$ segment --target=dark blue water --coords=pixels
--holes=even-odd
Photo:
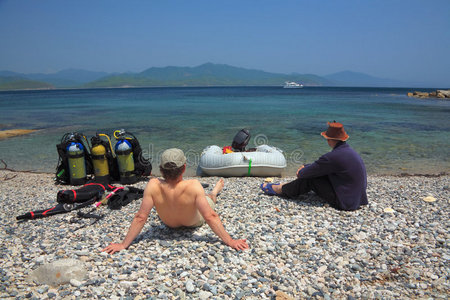
[[[284,89],[276,87],[225,87],[221,88],[160,88],[126,89],[63,90],[0,92],[0,129],[40,129],[32,134],[0,141],[0,158],[7,162],[9,168],[45,171],[53,171],[57,161],[56,145],[64,133],[76,131],[91,136],[97,131],[110,134],[117,129],[124,128],[137,136],[145,152],[156,164],[160,151],[170,147],[179,147],[186,152],[190,162],[189,171],[194,172],[202,150],[207,145],[216,144],[220,146],[230,145],[234,134],[243,127],[249,129],[253,137],[249,145],[267,143],[283,149],[289,164],[287,174],[295,171],[298,165],[315,160],[322,154],[330,150],[325,140],[320,136],[320,132],[326,130],[326,122],[335,120],[343,123],[350,137],[348,142],[363,156],[370,174],[427,173],[450,172],[450,133],[450,102],[436,99],[421,100],[407,97],[408,89],[364,88],[342,88],[306,87],[302,89]]]

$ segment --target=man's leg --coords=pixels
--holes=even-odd
[[[334,189],[328,177],[329,176],[321,176],[323,177],[313,178],[309,183],[309,184],[311,188],[318,196],[326,201],[333,207],[337,209],[340,209],[337,203],[337,197]]]
[[[216,184],[212,191],[207,195],[215,204],[217,201],[217,196],[223,188],[224,186],[224,180],[221,178]]]
[[[216,184],[212,191],[207,195],[206,194],[206,199],[208,203],[213,210],[215,209],[215,205],[217,201],[217,196],[223,188],[224,186],[224,180],[221,178]],[[201,215],[200,217],[200,221],[196,224],[192,226],[189,227],[194,228],[202,226],[205,222],[205,221]]]
[[[332,207],[338,208],[337,202],[337,198],[333,187],[328,177],[329,176],[321,176],[321,177],[306,179],[297,179],[289,183],[282,185],[281,189],[282,195],[283,195],[289,198],[294,198],[300,195],[308,193],[309,191],[313,191],[321,198],[328,202]]]
[[[280,188],[281,188],[281,194],[286,197],[290,198],[294,198],[299,196],[300,195],[307,193],[312,190],[312,189],[309,184],[309,179],[301,179],[299,178],[295,180],[288,183],[283,184]]]

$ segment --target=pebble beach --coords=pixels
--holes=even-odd
[[[141,198],[116,211],[103,207],[94,212],[105,217],[92,225],[93,219],[77,218],[77,211],[24,222],[17,222],[15,217],[28,211],[52,207],[56,204],[56,192],[69,187],[54,184],[51,174],[36,174],[1,170],[0,175],[1,228],[0,235],[0,299],[33,299],[336,299],[449,299],[450,244],[450,176],[368,176],[368,191],[369,205],[353,212],[336,211],[312,193],[293,200],[263,195],[258,186],[264,178],[225,178],[225,187],[218,197],[216,209],[231,237],[247,239],[250,249],[245,251],[236,251],[223,244],[207,225],[194,229],[171,229],[165,226],[153,211],[141,234],[127,250],[111,255],[99,251],[110,243],[122,241],[141,202]],[[31,276],[38,267],[63,259],[73,259],[86,270],[85,278],[54,285],[36,282]],[[218,177],[203,177],[197,179],[210,186],[205,190],[210,192]],[[146,181],[133,185],[144,189]],[[294,178],[280,178],[286,182]]]

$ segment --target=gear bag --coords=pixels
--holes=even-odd
[[[142,189],[137,188],[129,186],[130,187],[125,187],[121,190],[115,193],[108,201],[108,208],[113,210],[117,210],[121,209],[121,207],[125,206],[134,200],[138,199],[143,197],[144,190]]]
[[[57,203],[66,203],[70,204],[77,203],[82,203],[93,199],[97,200],[101,199],[102,195],[107,191],[113,190],[114,186],[109,185],[105,185],[98,183],[87,183],[82,187],[77,189],[69,190],[62,190],[58,191],[57,196]]]

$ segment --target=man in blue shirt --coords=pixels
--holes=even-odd
[[[332,151],[325,154],[312,164],[308,164],[300,167],[297,172],[297,179],[291,182],[282,184],[273,184],[269,183],[265,184],[261,184],[261,188],[267,195],[278,195],[293,198],[312,191],[325,200],[333,207],[340,210],[355,210],[368,203],[366,192],[367,184],[367,178],[365,166],[363,161],[357,152],[350,147],[346,142],[349,137],[345,131],[342,124],[334,121],[328,124],[328,128],[326,132],[320,133],[327,141]]]

